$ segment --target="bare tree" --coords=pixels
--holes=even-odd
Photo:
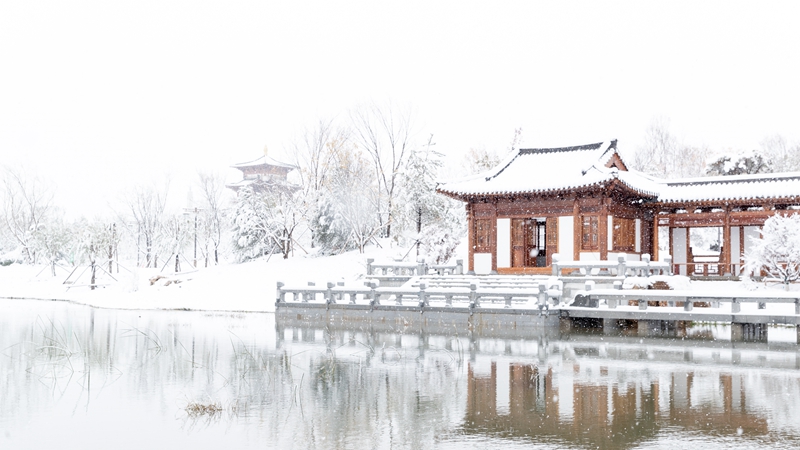
[[[20,168],[5,167],[2,172],[3,178],[3,202],[2,207],[4,224],[9,234],[22,249],[26,260],[31,263],[36,263],[36,254],[34,242],[34,235],[44,224],[53,207],[53,189],[34,175]]]
[[[224,222],[225,200],[226,190],[222,176],[218,173],[202,172],[198,174],[198,182],[204,204],[202,211],[203,236],[209,240],[213,249],[213,258],[215,264],[219,264],[219,249],[222,242],[222,237],[225,226]],[[196,215],[199,211],[194,211]]]
[[[760,144],[762,151],[774,172],[783,172],[800,170],[800,143],[790,143],[781,134],[775,134],[762,140]]]
[[[694,177],[704,174],[705,161],[709,153],[708,148],[691,146],[682,142],[669,131],[669,120],[663,117],[655,117],[646,131],[644,144],[639,147],[634,155],[632,162],[633,168],[657,177],[666,178]]]
[[[330,180],[340,149],[349,144],[347,132],[335,125],[332,120],[319,120],[314,127],[306,128],[293,145],[294,164],[299,168],[297,172],[299,176],[301,189],[296,205],[300,214],[311,232],[311,246],[315,245],[316,230],[314,226],[317,223],[315,219],[319,214],[319,203]]]
[[[353,134],[355,141],[371,160],[373,165],[378,191],[378,220],[384,230],[384,237],[391,237],[391,229],[396,197],[398,192],[398,177],[407,155],[412,145],[412,119],[410,110],[402,111],[391,103],[383,107],[373,103],[352,111],[350,116],[353,127]]]
[[[163,187],[141,185],[134,188],[126,195],[123,201],[127,211],[127,216],[132,222],[124,221],[130,234],[134,237],[137,249],[137,266],[152,267],[157,267],[157,247],[159,234],[162,230],[167,195],[170,183],[166,182]],[[144,261],[140,260],[143,256]]]

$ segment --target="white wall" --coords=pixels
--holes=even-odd
[[[561,260],[573,260],[574,256],[574,220],[573,216],[562,216],[558,218],[558,253],[560,256]]]
[[[609,251],[613,250],[613,236],[614,232],[613,221],[613,216],[609,215],[607,219],[607,225],[608,229],[607,236],[607,250]],[[598,232],[599,234],[599,229]]]
[[[730,234],[730,239],[731,241],[729,246],[730,250],[730,260],[732,264],[740,264],[740,240],[739,227],[731,227]],[[738,273],[739,266],[735,267],[735,272]]]
[[[580,252],[579,257],[580,255],[579,260],[582,261],[599,261],[600,259],[600,253],[598,252]]]
[[[687,250],[686,246],[687,234],[687,228],[673,228],[673,234],[672,238],[673,246],[672,251],[673,263],[683,264],[687,263]],[[680,275],[687,275],[688,268],[685,265],[680,268]]]
[[[497,218],[497,237],[496,241],[497,245],[497,268],[506,268],[511,267],[511,218]]]
[[[492,269],[492,253],[475,253],[473,256],[473,262],[474,272],[478,275],[487,275],[491,273]]]

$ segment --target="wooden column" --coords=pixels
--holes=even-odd
[[[604,261],[608,259],[608,230],[608,205],[604,194],[601,198],[601,206],[598,221],[598,244],[600,255],[600,260]]]
[[[580,208],[579,203],[577,195],[574,201],[573,214],[573,219],[574,223],[573,228],[573,260],[577,261],[580,259],[581,237],[581,225],[582,227],[580,212]]]
[[[492,224],[491,228],[490,237],[490,246],[492,253],[492,270],[495,274],[497,271],[497,229],[497,221],[498,217],[497,210],[497,200],[495,197],[492,202]]]
[[[473,261],[474,257],[474,251],[476,242],[475,231],[474,210],[472,207],[472,203],[468,202],[465,207],[466,208],[467,220],[468,232],[467,230],[468,242],[468,263],[467,272],[474,272],[474,265]]]
[[[724,250],[720,256],[721,271],[720,272],[721,275],[730,275],[731,271],[731,255],[732,251],[730,223],[730,206],[726,205],[724,208],[723,229],[721,248]]]
[[[657,211],[653,219],[653,233],[652,237],[651,258],[652,261],[659,261],[659,238],[658,227],[659,221]]]

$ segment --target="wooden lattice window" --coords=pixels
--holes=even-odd
[[[581,246],[581,250],[588,251],[595,251],[599,250],[598,235],[598,216],[582,216],[581,237],[582,235]]]
[[[614,218],[613,221],[613,239],[612,237],[614,251],[631,252],[635,251],[635,239],[636,235],[635,226],[635,219]]]
[[[475,251],[479,253],[484,253],[491,252],[491,241],[492,223],[492,219],[475,219]]]

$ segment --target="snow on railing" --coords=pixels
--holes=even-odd
[[[702,302],[718,308],[720,303],[731,303],[731,314],[741,313],[741,303],[758,303],[758,309],[766,309],[767,303],[792,303],[796,306],[794,314],[800,315],[800,292],[771,292],[767,295],[763,292],[734,292],[728,293],[717,291],[675,290],[622,290],[622,283],[615,281],[615,289],[593,289],[593,283],[587,280],[585,290],[577,292],[572,306],[580,306],[598,308],[601,300],[606,300],[609,309],[615,309],[620,302],[636,301],[639,310],[646,310],[649,302],[665,302],[667,307],[683,306],[684,311],[692,311],[695,303]]]
[[[427,265],[423,259],[416,263],[394,262],[376,263],[373,258],[367,259],[367,276],[417,276],[426,275],[432,271],[440,275],[459,275],[463,273],[463,260],[457,260],[455,265]]]
[[[557,305],[561,299],[561,285],[557,282],[541,281],[516,287],[512,285],[498,286],[479,286],[479,280],[472,280],[468,286],[430,286],[424,282],[412,287],[379,287],[377,280],[368,280],[361,286],[346,286],[342,283],[327,282],[325,286],[318,286],[313,282],[309,282],[307,286],[287,286],[281,282],[277,283],[276,304],[297,303],[323,303],[328,305],[342,303],[353,305],[369,305],[372,309],[386,301],[396,306],[413,306],[421,308],[430,307],[433,300],[445,307],[453,307],[454,303],[472,309],[481,307],[483,303],[494,303],[501,300],[505,308],[511,308],[514,302],[529,308],[548,309],[550,304]]]
[[[552,270],[554,276],[562,276],[562,270],[567,269],[577,269],[579,272],[573,275],[594,276],[629,276],[672,275],[672,258],[668,256],[661,261],[650,261],[650,254],[644,254],[641,261],[628,261],[625,255],[618,255],[616,262],[607,260],[603,261],[561,261],[558,254],[553,255]]]

